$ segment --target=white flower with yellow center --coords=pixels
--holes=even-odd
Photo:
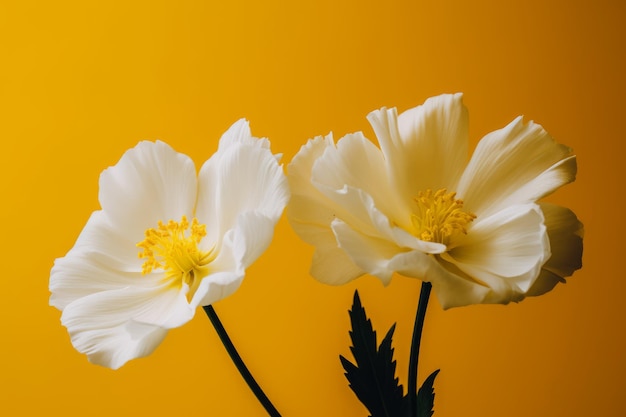
[[[162,340],[169,329],[180,326],[192,318],[197,307],[211,304],[233,293],[241,283],[246,269],[266,248],[272,239],[274,227],[288,200],[288,185],[277,157],[271,153],[267,139],[252,138],[246,120],[239,120],[221,137],[218,150],[202,167],[198,174],[191,159],[162,142],[142,142],[124,154],[116,165],[104,171],[100,178],[99,199],[102,209],[93,213],[74,246],[65,257],[56,260],[50,276],[51,305],[63,311],[61,321],[68,329],[74,348],[87,355],[91,362],[116,369],[131,359],[149,355]]]
[[[537,124],[517,118],[507,126],[483,137],[468,163],[468,115],[460,94],[432,97],[422,105],[398,115],[395,109],[383,109],[370,113],[368,117],[380,144],[380,149],[360,133],[347,135],[335,144],[331,135],[315,138],[302,147],[288,167],[288,177],[293,196],[288,207],[288,216],[295,231],[316,248],[310,272],[316,279],[329,284],[344,284],[366,273],[376,276],[387,285],[394,272],[431,282],[443,308],[480,303],[506,303],[548,291],[581,266],[582,244],[582,226],[570,209],[536,202],[576,177],[576,159],[569,148],[558,144]]]

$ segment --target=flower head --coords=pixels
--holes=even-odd
[[[241,284],[246,268],[269,246],[275,225],[289,197],[287,183],[276,156],[271,153],[268,140],[252,138],[246,120],[239,120],[222,136],[217,152],[203,165],[198,175],[191,159],[162,142],[142,142],[125,153],[117,164],[101,173],[99,199],[102,209],[92,214],[72,249],[62,258],[56,260],[50,276],[51,305],[63,311],[61,319],[69,331],[74,348],[88,355],[90,362],[117,369],[130,359],[148,355],[157,347],[169,329],[180,326],[192,318],[197,307],[211,304],[233,293]]]
[[[575,179],[576,159],[569,148],[556,143],[540,125],[517,118],[506,127],[483,137],[468,163],[468,115],[460,94],[432,97],[422,105],[398,115],[395,109],[380,109],[369,114],[368,118],[378,138],[379,148],[360,133],[346,135],[335,144],[331,135],[315,138],[302,147],[288,167],[288,176],[293,196],[288,208],[288,216],[295,231],[316,248],[310,272],[316,279],[329,284],[344,284],[366,273],[376,276],[387,285],[394,272],[431,282],[443,308],[480,303],[507,303],[547,292],[581,266],[582,244],[582,226],[571,210],[537,201]]]

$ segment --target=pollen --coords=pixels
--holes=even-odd
[[[415,212],[411,215],[411,220],[414,230],[415,236],[424,241],[434,242],[449,245],[452,239],[459,234],[467,234],[467,227],[476,217],[475,215],[463,210],[463,201],[455,198],[457,193],[449,192],[445,189],[440,189],[433,193],[430,189],[420,193],[414,198],[417,208]]]
[[[150,228],[145,231],[145,239],[135,246],[143,250],[138,253],[138,257],[145,260],[142,267],[142,274],[147,274],[157,269],[163,269],[165,273],[165,280],[174,285],[181,286],[185,282],[192,290],[196,288],[202,278],[208,275],[208,266],[215,257],[213,250],[203,251],[197,246],[206,235],[206,226],[199,223],[197,219],[193,218],[190,224],[184,215],[179,223],[170,219],[166,224],[159,220],[157,228]]]

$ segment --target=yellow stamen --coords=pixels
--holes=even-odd
[[[213,250],[203,251],[198,248],[198,244],[206,234],[206,226],[194,218],[190,224],[184,215],[179,223],[170,219],[166,225],[159,220],[157,228],[150,228],[145,231],[145,239],[136,246],[144,250],[137,255],[145,260],[141,270],[144,275],[149,273],[156,269],[161,268],[166,272],[165,280],[173,285],[180,287],[184,283],[189,285],[192,294],[202,280],[209,273],[208,264],[216,258]],[[186,232],[190,229],[190,234]]]
[[[440,189],[434,193],[430,189],[424,192],[420,192],[416,198],[414,199],[417,205],[417,212],[411,215],[411,221],[414,228],[414,234],[421,240],[440,243],[448,245],[452,237],[460,233],[466,234],[468,225],[477,217],[473,214],[463,210],[463,201],[455,198],[456,193],[452,192],[448,193],[446,189]]]

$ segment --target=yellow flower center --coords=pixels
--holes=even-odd
[[[206,234],[206,226],[194,218],[190,224],[184,215],[179,223],[171,219],[166,225],[159,220],[157,228],[150,228],[145,231],[145,239],[136,245],[144,251],[139,253],[139,258],[146,259],[141,269],[144,275],[149,273],[156,269],[161,268],[166,272],[165,280],[178,287],[185,283],[189,286],[193,293],[203,277],[207,276],[209,271],[208,264],[216,258],[213,250],[203,251],[198,248],[198,244]]]
[[[463,201],[455,198],[456,193],[452,192],[448,193],[446,189],[440,189],[433,193],[430,189],[424,192],[420,192],[414,200],[417,206],[417,211],[411,215],[411,222],[414,229],[414,235],[420,239],[426,241],[440,243],[448,245],[455,235],[467,233],[467,226],[477,217],[473,214],[463,210]]]

